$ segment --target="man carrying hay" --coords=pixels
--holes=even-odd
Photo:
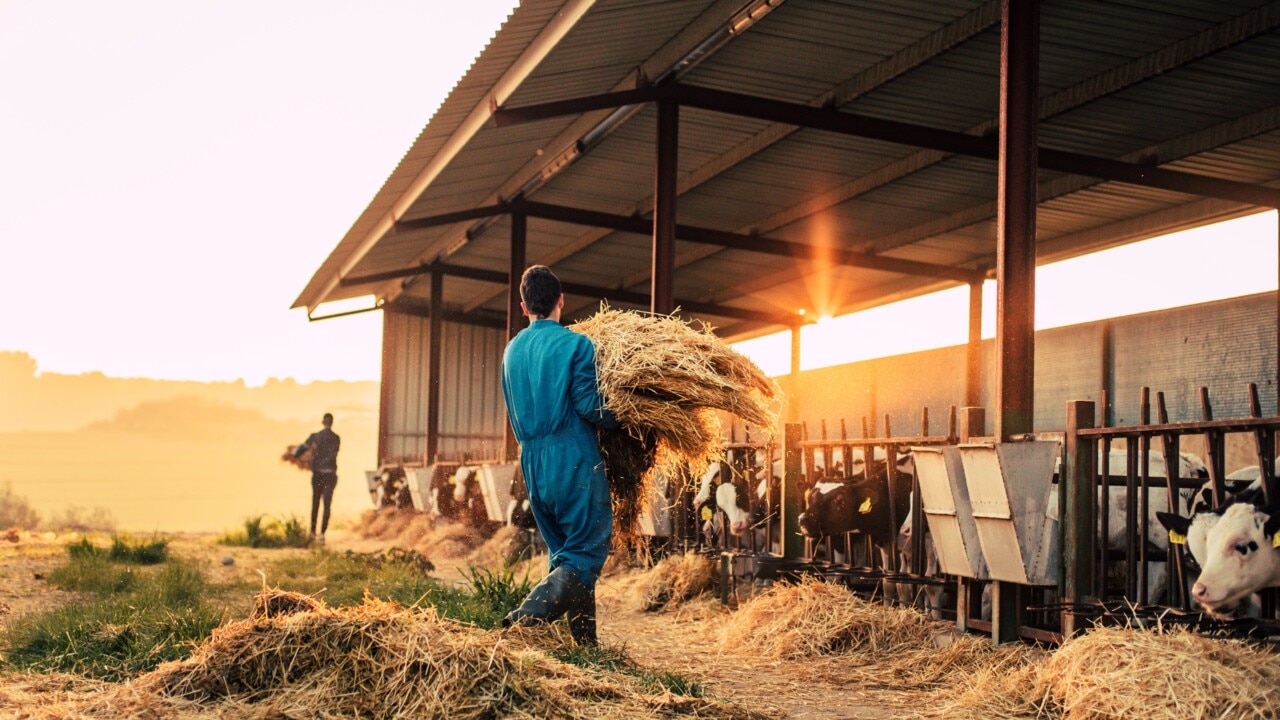
[[[307,451],[311,451],[312,487],[311,519],[310,528],[312,538],[322,546],[325,541],[325,534],[329,522],[331,503],[338,479],[337,472],[337,457],[340,445],[340,437],[332,431],[333,415],[326,412],[322,418],[323,429],[312,434],[300,445],[294,449],[293,456],[300,459]],[[323,514],[319,534],[316,533],[317,517],[320,504],[323,503]]]
[[[509,419],[521,449],[521,463],[532,513],[550,552],[549,574],[503,622],[504,626],[553,621],[566,614],[572,636],[580,643],[596,644],[595,584],[609,551],[613,524],[609,484],[604,473],[595,427],[618,428],[614,415],[605,408],[597,380],[593,341],[560,325],[563,297],[559,280],[549,268],[537,264],[524,271],[520,286],[522,311],[532,322],[507,345],[502,362],[502,383]]]

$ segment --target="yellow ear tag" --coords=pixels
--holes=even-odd
[[[871,502],[871,498],[866,498],[863,503],[859,507],[858,512],[861,514],[867,514],[871,512],[872,507]]]
[[[1187,540],[1186,536],[1179,533],[1171,529],[1168,531],[1169,539],[1169,543],[1177,545],[1185,545]]]
[[[703,507],[701,513],[701,517],[702,521],[706,522],[711,520],[713,515],[712,511],[710,507]]]
[[[1273,537],[1272,548],[1280,548],[1280,532],[1277,532]]]

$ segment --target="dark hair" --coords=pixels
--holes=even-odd
[[[333,424],[333,417],[331,413],[325,413],[322,418],[322,424],[327,426]]]
[[[528,268],[523,274],[520,286],[521,299],[525,304],[530,316],[547,317],[553,312],[562,293],[560,281],[557,277],[548,267],[541,265],[535,265]]]

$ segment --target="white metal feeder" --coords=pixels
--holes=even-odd
[[[516,471],[517,462],[504,463],[483,465],[476,469],[476,481],[480,488],[489,520],[505,523],[507,519],[507,511],[510,505],[511,497],[510,487]]]
[[[382,485],[379,479],[379,472],[365,470],[365,474],[367,482],[368,491],[372,502],[375,508],[380,507],[382,498]]]
[[[953,446],[912,447],[921,496],[921,504],[943,573],[982,580],[991,578],[982,550],[965,479],[965,470],[958,447]]]
[[[1059,451],[1058,442],[1028,441],[1026,442],[960,445],[959,449],[979,539],[992,579],[1028,585],[1053,585],[1057,583],[1059,564],[1058,544],[1059,540],[1058,521],[1048,516],[1050,494],[1055,491],[1052,482],[1054,463]]]

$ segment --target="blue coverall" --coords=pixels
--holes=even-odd
[[[521,449],[521,463],[533,515],[550,552],[549,571],[565,564],[589,588],[593,588],[610,548],[612,520],[610,493],[593,425],[609,428],[619,427],[613,414],[605,408],[597,381],[594,344],[587,337],[568,329],[551,319],[538,319],[515,336],[505,349],[502,365],[502,384],[509,418]]]

